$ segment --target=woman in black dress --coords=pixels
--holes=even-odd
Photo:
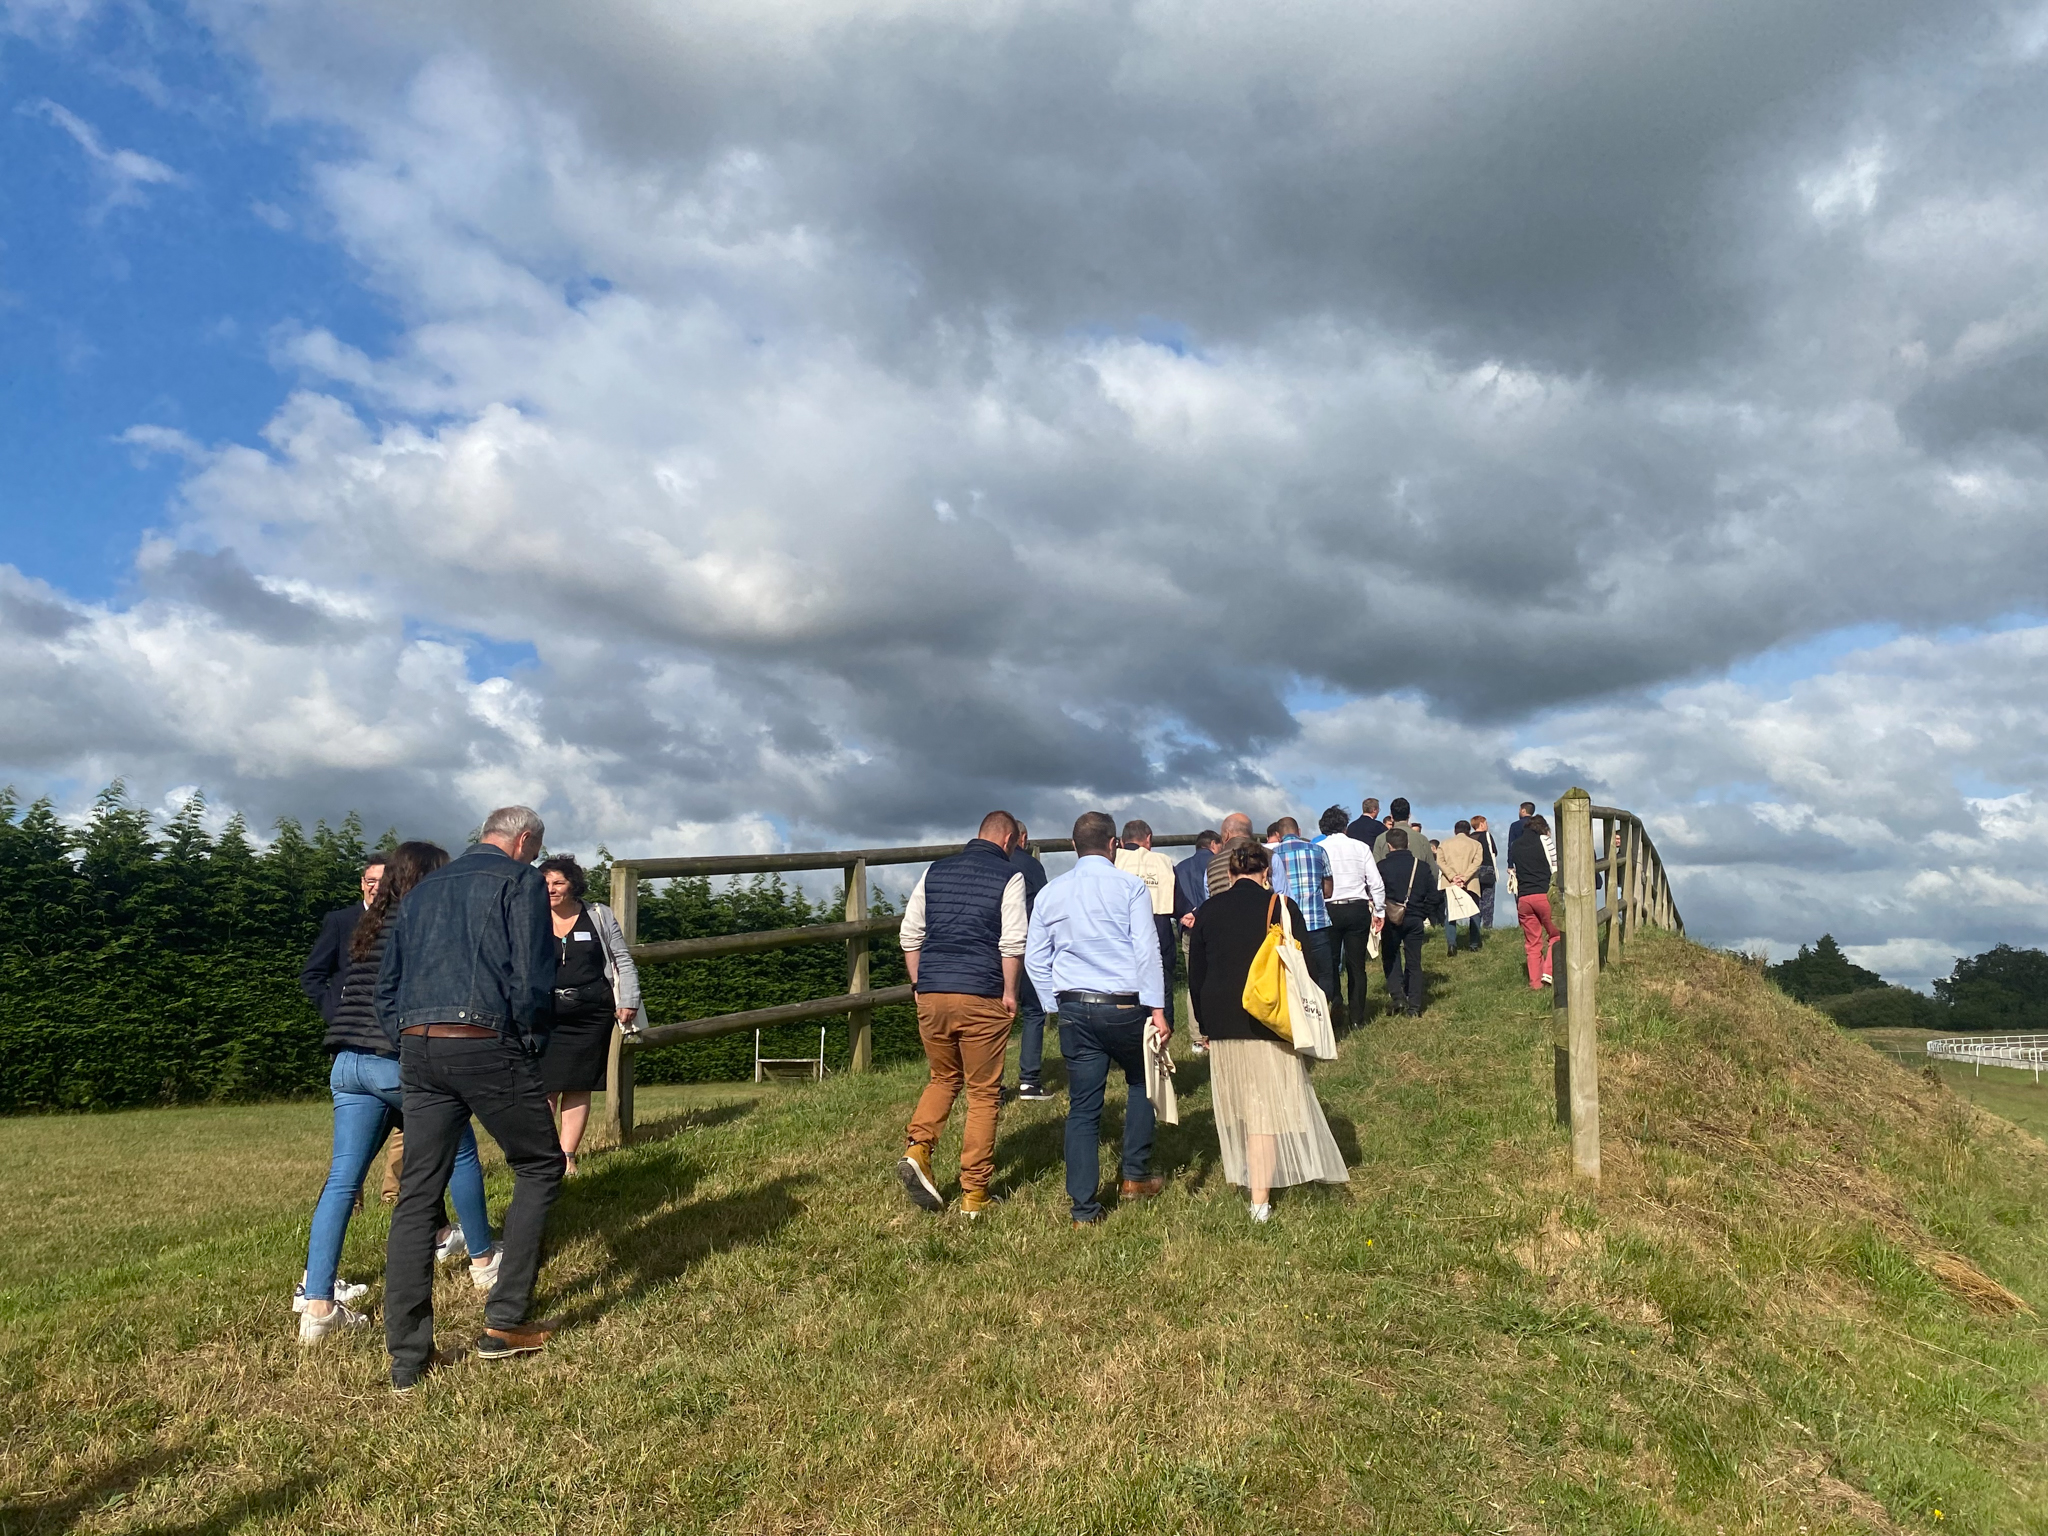
[[[603,904],[583,902],[587,876],[572,857],[544,859],[540,867],[546,881],[557,948],[553,1027],[540,1062],[541,1079],[552,1109],[560,1111],[560,1141],[570,1175],[577,1171],[576,1154],[588,1120],[592,1091],[604,1086],[614,1024],[631,1027],[641,1000],[636,971],[614,914]]]

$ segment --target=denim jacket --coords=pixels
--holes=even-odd
[[[385,952],[376,990],[377,1019],[396,1050],[402,1029],[427,1023],[465,1023],[489,1027],[523,1042],[529,1052],[538,1053],[552,1024],[552,993],[556,954],[544,877],[491,844],[479,843],[419,884],[401,903]]]

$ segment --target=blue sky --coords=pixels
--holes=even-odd
[[[55,45],[19,38],[0,42],[0,231],[0,343],[9,359],[0,401],[0,487],[5,486],[6,560],[85,599],[109,598],[126,587],[140,534],[162,522],[184,466],[122,445],[119,437],[138,422],[176,429],[203,443],[251,438],[292,385],[271,359],[271,336],[279,326],[323,327],[373,349],[394,334],[393,321],[325,231],[326,215],[304,193],[305,158],[317,134],[266,122],[251,78],[173,10],[109,11],[92,23],[88,35]],[[144,153],[179,179],[136,185],[111,170],[62,125],[63,112],[94,133],[102,151]]]

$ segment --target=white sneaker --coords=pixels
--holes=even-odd
[[[480,1262],[473,1260],[469,1267],[472,1284],[478,1290],[488,1292],[494,1288],[500,1271],[502,1256],[502,1244],[495,1244],[491,1250],[487,1260]]]
[[[333,1300],[340,1303],[353,1304],[368,1294],[369,1288],[367,1284],[355,1283],[337,1278],[333,1286]],[[302,1279],[294,1288],[292,1309],[295,1314],[304,1314],[306,1310],[305,1278],[302,1272]]]
[[[436,1236],[436,1262],[445,1263],[468,1256],[465,1237],[459,1224],[438,1229]]]
[[[299,1315],[298,1334],[299,1344],[306,1346],[315,1345],[335,1330],[350,1330],[367,1326],[368,1318],[337,1301],[325,1315],[318,1315],[306,1310]]]
[[[1253,1222],[1261,1224],[1269,1222],[1271,1215],[1271,1207],[1270,1202],[1250,1205],[1250,1217]]]

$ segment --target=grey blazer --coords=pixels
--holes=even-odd
[[[590,902],[585,904],[592,921],[592,926],[604,948],[606,957],[605,972],[613,987],[616,1007],[640,1010],[643,1001],[636,968],[629,951],[622,928],[611,908],[603,903]],[[637,1027],[642,1021],[635,1018],[627,1028]]]

